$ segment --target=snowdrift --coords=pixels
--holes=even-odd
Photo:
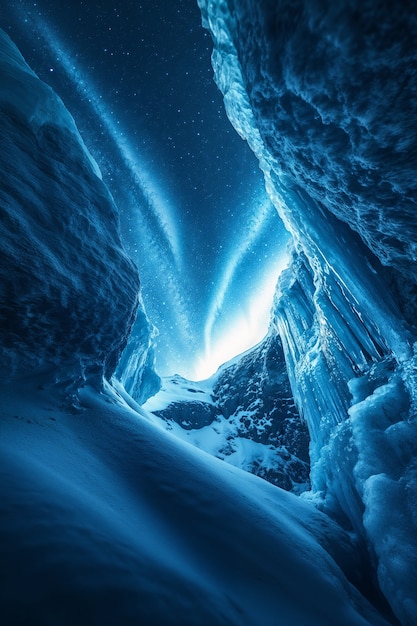
[[[350,536],[314,507],[258,478],[230,466],[183,443],[150,423],[145,412],[131,410],[109,387],[101,393],[86,387],[81,390],[78,409],[67,410],[56,391],[39,390],[38,380],[19,384],[13,394],[3,388],[0,445],[1,483],[1,565],[3,573],[0,609],[2,623],[10,625],[46,625],[181,624],[292,625],[387,624],[348,580],[347,576],[366,593],[368,581],[361,579],[361,565]]]

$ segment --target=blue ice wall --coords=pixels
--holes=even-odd
[[[83,143],[72,118],[58,97],[31,71],[10,39],[0,31],[0,116],[1,120],[0,147],[0,168],[2,172],[0,195],[1,229],[0,298],[2,303],[0,313],[1,361],[2,377],[20,376],[47,371],[54,381],[78,378],[100,381],[102,376],[111,377],[134,322],[138,303],[139,279],[137,269],[125,253],[120,240],[117,209],[101,178],[99,170]]]
[[[292,266],[280,278],[272,319],[281,334],[294,398],[309,427],[313,499],[366,540],[380,586],[402,624],[412,624],[417,620],[417,578],[413,564],[417,556],[417,520],[414,512],[417,499],[416,461],[417,455],[415,329],[417,266],[416,248],[417,92],[416,63],[417,9],[406,4],[365,0],[349,2],[264,0],[199,1],[204,23],[210,30],[214,41],[213,64],[232,124],[254,149],[264,173],[268,192],[294,239]]]
[[[120,381],[127,392],[138,404],[142,404],[150,397],[157,393],[161,387],[161,380],[155,369],[155,363],[154,346],[158,331],[152,324],[146,314],[142,301],[140,300],[135,322],[133,326],[126,346],[122,354],[116,369],[115,374],[116,379]]]

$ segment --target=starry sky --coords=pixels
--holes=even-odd
[[[10,35],[33,70],[59,94],[74,118],[119,208],[122,235],[127,250],[139,267],[143,298],[149,318],[159,331],[156,349],[156,367],[161,376],[177,373],[196,380],[208,376],[223,362],[259,341],[267,330],[268,314],[278,273],[285,263],[287,234],[264,190],[263,176],[250,149],[231,126],[224,109],[222,97],[214,81],[210,58],[212,47],[210,34],[203,29],[196,0],[157,0],[114,2],[97,2],[40,0],[33,2],[7,0],[1,4],[0,26]]]

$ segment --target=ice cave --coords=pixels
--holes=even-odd
[[[259,343],[221,365],[211,377],[196,382],[181,375],[161,376],[155,358],[157,330],[141,293],[147,289],[125,240],[117,197],[101,172],[100,154],[88,148],[74,113],[25,60],[3,16],[0,21],[1,382],[0,497],[1,560],[0,619],[3,626],[221,626],[348,626],[417,625],[417,219],[417,7],[410,3],[369,0],[197,0],[201,30],[209,36],[215,80],[234,134],[246,142],[259,163],[268,200],[286,228],[288,263],[276,282],[266,335]],[[181,263],[174,210],[162,223],[172,264],[166,287],[168,303]],[[153,263],[153,241],[136,252]],[[54,46],[78,81],[75,63]],[[134,170],[139,180],[148,165],[145,158]],[[235,256],[223,273],[235,271],[238,263]],[[123,137],[124,159],[130,160],[129,144]],[[214,301],[211,322],[222,316]],[[15,2],[13,8],[25,11],[30,3]],[[165,204],[155,193],[149,200]],[[89,98],[100,109],[99,96]]]

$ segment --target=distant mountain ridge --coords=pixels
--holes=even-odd
[[[309,488],[309,456],[308,451],[309,437],[306,423],[301,419],[293,400],[279,335],[271,328],[265,339],[252,349],[225,364],[209,380],[195,383],[178,376],[164,379],[162,393],[149,400],[144,406],[160,418],[164,427],[183,439],[225,461],[257,475],[289,491],[299,493]]]

